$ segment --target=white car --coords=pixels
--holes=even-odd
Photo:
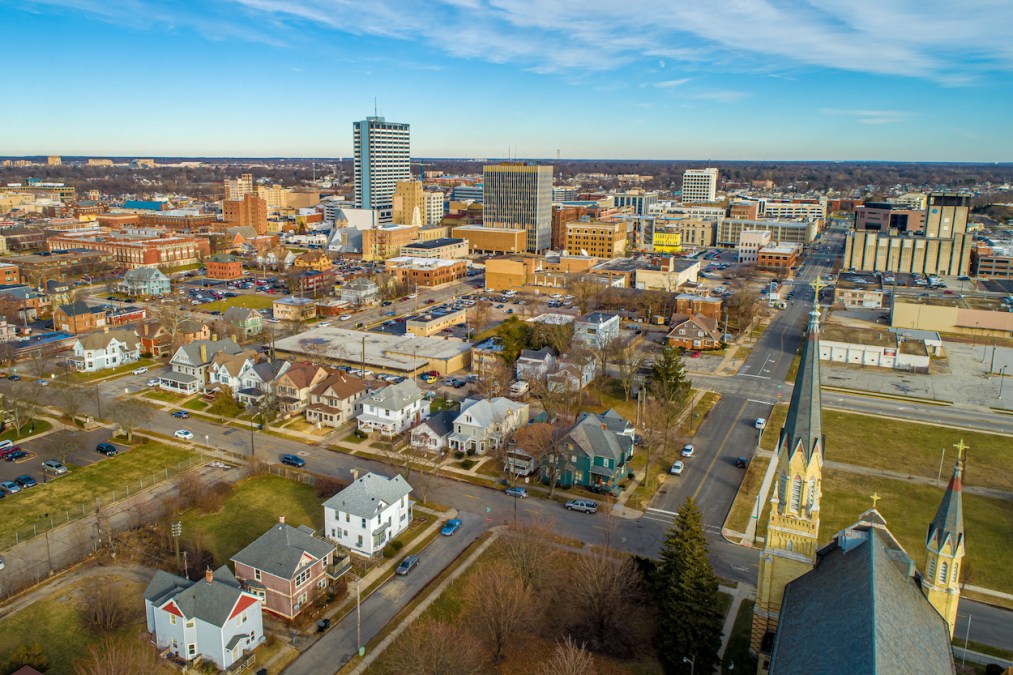
[[[192,432],[184,429],[181,429],[174,432],[174,436],[179,439],[186,440],[192,440],[194,436]]]
[[[757,418],[754,424],[756,429],[761,430],[765,429],[766,421],[764,418]]]
[[[413,299],[418,297],[418,294],[416,293],[412,293],[407,296],[409,299]]]
[[[328,322],[324,321],[326,322],[321,322],[316,325],[319,327],[327,327],[331,325],[330,322]]]
[[[148,372],[148,368],[143,366],[141,367],[135,368],[131,373],[135,375],[144,374]]]
[[[550,298],[555,299],[559,299],[563,297],[562,294],[556,293],[551,295],[550,294]]]
[[[683,447],[681,452],[681,456],[685,458],[689,458],[693,456],[694,452],[694,448],[692,444],[688,444]]]
[[[161,383],[159,378],[149,378],[146,382],[147,387],[148,386],[157,386]]]
[[[343,321],[347,321],[351,319],[351,315],[345,314],[340,316],[340,320]]]
[[[673,475],[681,475],[684,469],[684,463],[681,461],[675,461],[668,472]]]

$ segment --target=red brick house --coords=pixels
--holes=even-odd
[[[107,325],[107,318],[106,311],[99,307],[92,307],[81,301],[77,301],[72,303],[58,306],[53,313],[53,324],[55,329],[74,334],[96,330]]]
[[[667,345],[675,347],[682,347],[686,349],[704,350],[720,348],[721,337],[717,327],[717,320],[698,314],[693,316],[677,315],[673,318],[673,327],[667,338]]]
[[[328,568],[334,563],[335,546],[313,535],[313,530],[303,526],[295,528],[285,524],[283,515],[277,524],[232,558],[236,577],[246,590],[261,599],[264,610],[290,620],[329,586]]]

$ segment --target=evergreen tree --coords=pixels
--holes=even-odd
[[[681,408],[689,393],[691,383],[686,377],[679,351],[674,347],[666,347],[662,351],[660,356],[652,366],[647,383],[648,391],[658,400],[671,407]]]
[[[49,659],[44,652],[40,644],[34,642],[20,645],[0,668],[0,673],[7,675],[13,673],[22,668],[27,666],[31,667],[40,672],[46,672],[50,667],[50,663]]]
[[[655,599],[659,609],[658,635],[658,651],[666,673],[711,673],[718,664],[724,618],[718,603],[718,582],[708,559],[708,547],[702,527],[702,516],[692,497],[688,497],[680,510],[674,526],[670,529],[662,547],[661,558],[655,569],[654,581]]]

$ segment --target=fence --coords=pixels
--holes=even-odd
[[[151,488],[197,466],[205,464],[209,459],[202,453],[199,458],[192,458],[173,467],[167,467],[163,470],[105,490],[98,494],[91,492],[88,500],[72,504],[65,504],[57,511],[50,513],[48,518],[40,518],[29,526],[17,529],[12,533],[5,533],[0,539],[0,551],[4,551],[52,530],[97,513],[103,509]]]

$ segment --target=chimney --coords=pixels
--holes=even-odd
[[[200,344],[200,352],[201,362],[203,363],[207,361],[207,348],[206,344]]]
[[[206,570],[205,577],[206,583],[210,583],[209,584],[213,582],[214,578],[213,572],[209,566]]]
[[[284,523],[285,525],[285,517],[286,516],[283,515],[279,516],[279,523],[283,525]]]
[[[606,423],[601,423],[601,429],[603,430],[607,430],[607,426]]]
[[[103,328],[103,333],[108,333],[109,331],[109,326],[107,325],[106,324]]]
[[[217,341],[217,336],[215,333],[211,333],[211,340],[213,341]]]

